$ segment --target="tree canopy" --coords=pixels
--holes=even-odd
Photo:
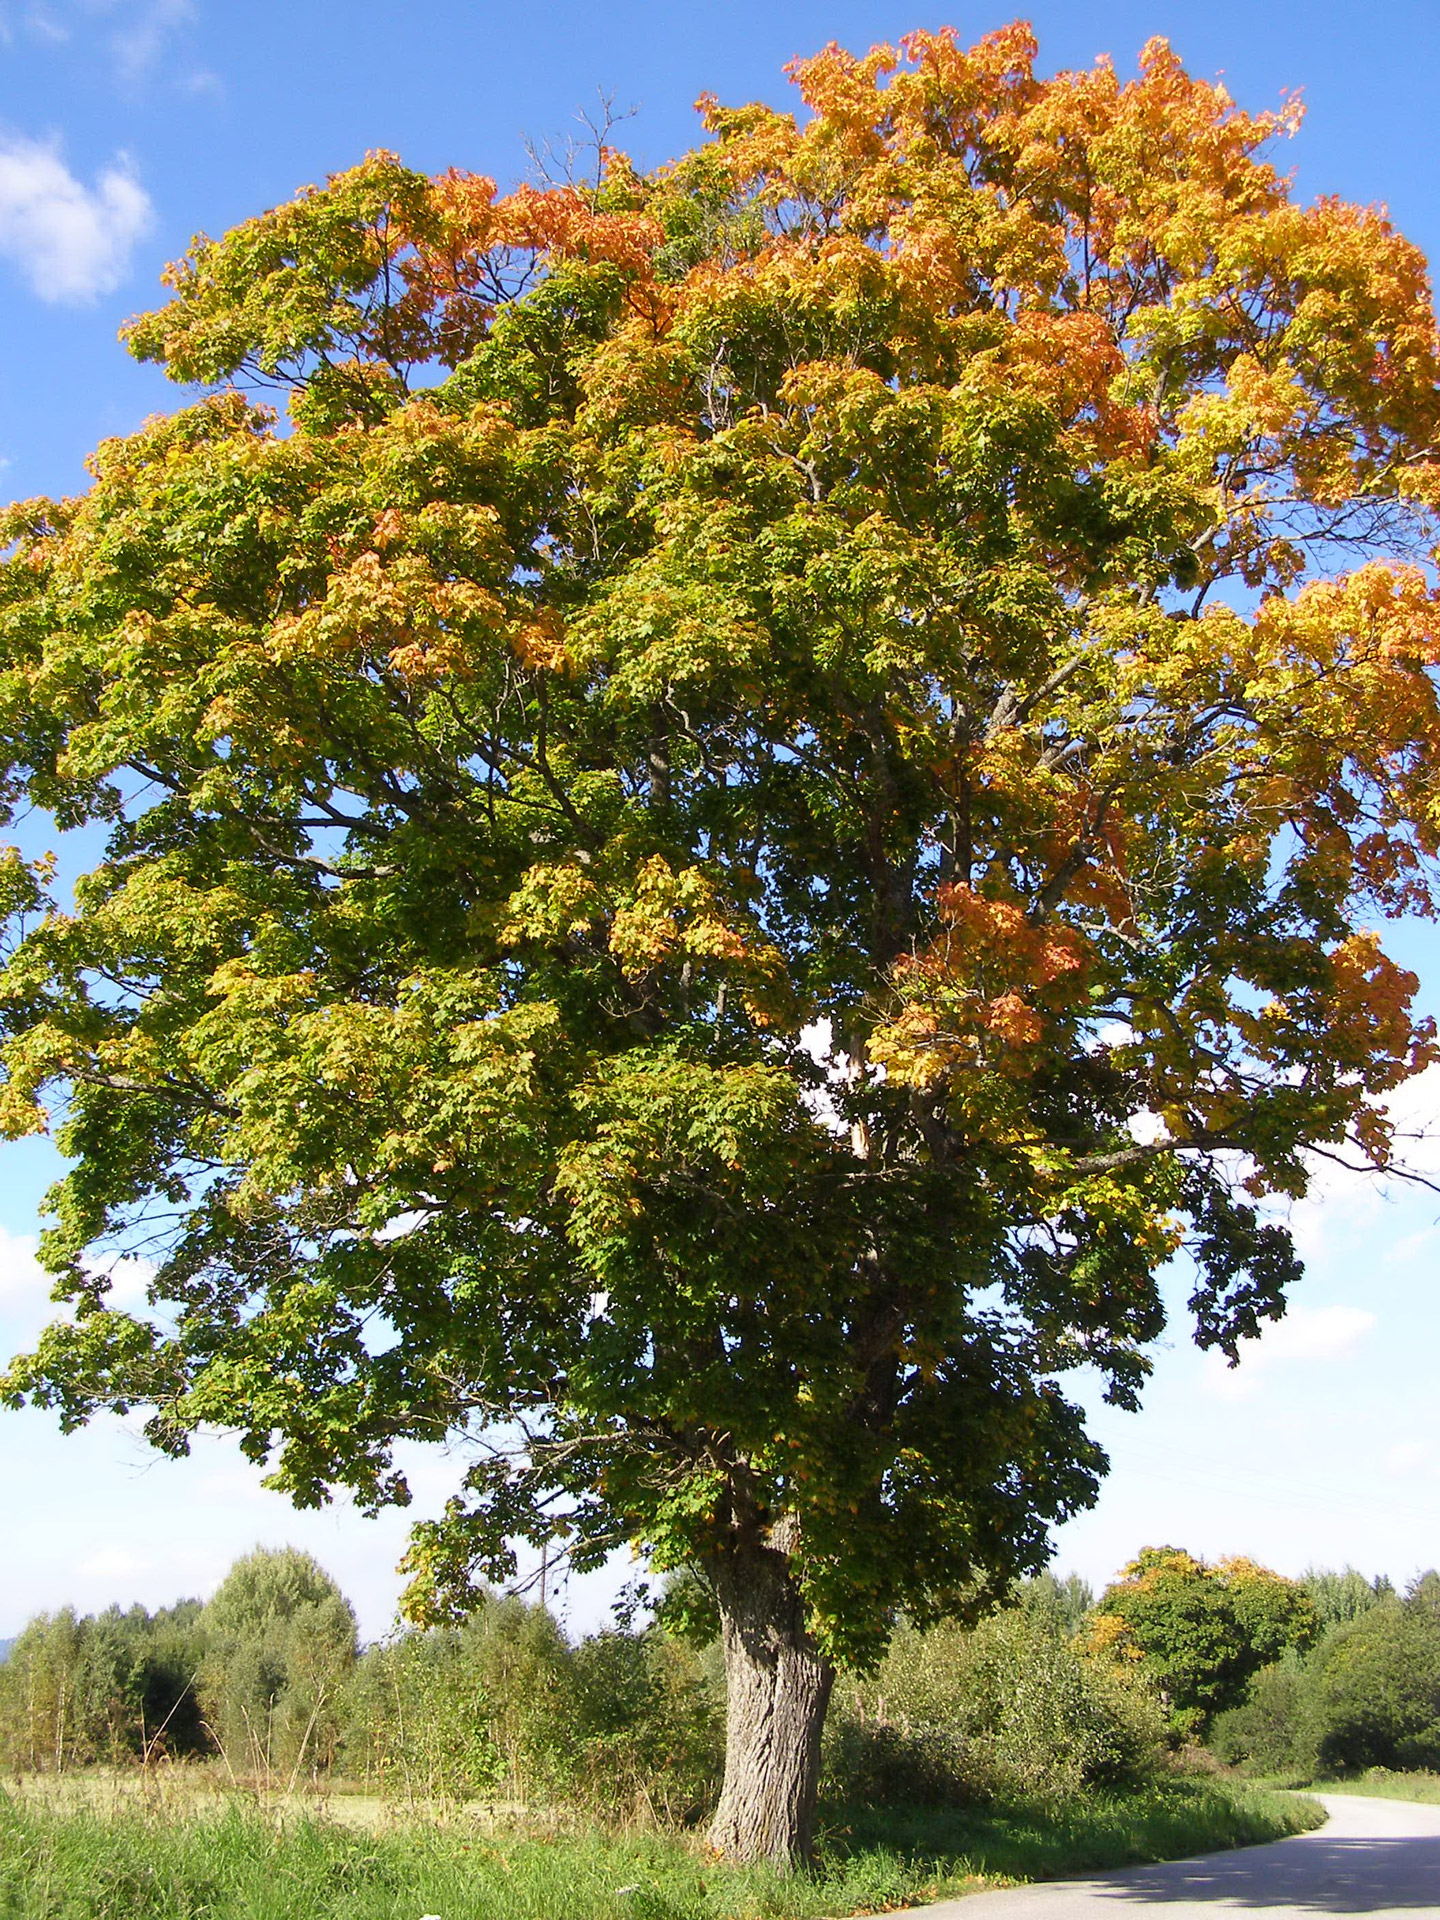
[[[1435,1054],[1375,924],[1432,906],[1437,841],[1434,540],[1438,347],[1424,260],[1375,210],[1296,203],[1264,151],[1297,114],[1247,114],[1153,41],[1128,82],[1106,64],[1041,80],[1022,26],[966,49],[948,32],[797,63],[801,113],[704,103],[709,140],[646,177],[602,143],[593,182],[425,178],[384,153],[187,254],[128,344],[204,395],[97,451],[87,494],[11,508],[0,580],[0,720],[7,805],[109,826],[108,850],[62,907],[44,864],[5,859],[4,1126],[53,1128],[68,1157],[43,1252],[74,1315],[10,1367],[5,1391],[80,1422],[98,1407],[144,1406],[160,1448],[218,1422],[297,1500],[405,1501],[394,1443],[465,1435],[474,1457],[449,1508],[416,1526],[411,1606],[433,1618],[515,1571],[514,1542],[560,1542],[581,1567],[631,1539],[658,1565],[706,1569],[729,1621],[760,1582],[778,1641],[820,1661],[874,1659],[899,1607],[924,1623],[1042,1563],[1048,1525],[1092,1499],[1103,1463],[1061,1381],[1085,1363],[1133,1406],[1163,1317],[1156,1274],[1188,1246],[1197,1338],[1234,1355],[1299,1271],[1288,1236],[1256,1203],[1304,1191],[1314,1152],[1390,1163],[1385,1095]],[[153,1315],[109,1306],[101,1249],[153,1254]],[[724,1844],[790,1853],[796,1829],[749,1839],[721,1823]]]
[[[1286,1651],[1309,1648],[1320,1632],[1319,1614],[1304,1586],[1240,1556],[1210,1564],[1179,1548],[1145,1548],[1104,1593],[1088,1630],[1093,1649],[1120,1663],[1137,1662],[1159,1687],[1176,1728],[1190,1734],[1204,1730],[1216,1713],[1241,1704],[1257,1672],[1277,1662]]]

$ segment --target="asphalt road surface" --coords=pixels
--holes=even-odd
[[[929,1920],[1143,1920],[1134,1908],[1157,1908],[1154,1920],[1184,1920],[1227,1913],[1273,1916],[1273,1920],[1312,1920],[1313,1915],[1403,1913],[1408,1916],[1440,1915],[1440,1806],[1343,1795],[1317,1795],[1330,1816],[1322,1829],[1278,1842],[1190,1859],[1123,1869],[1082,1880],[1047,1883],[940,1902],[923,1910]]]

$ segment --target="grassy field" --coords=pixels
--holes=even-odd
[[[216,1797],[208,1811],[51,1803],[37,1798],[0,1797],[0,1915],[6,1920],[423,1920],[775,1920],[872,1913],[979,1888],[1271,1839],[1318,1824],[1315,1803],[1261,1789],[1175,1779],[1123,1796],[1092,1795],[1061,1805],[835,1816],[825,1828],[816,1872],[783,1880],[768,1871],[719,1868],[696,1842],[656,1835],[502,1833],[472,1821],[372,1823],[367,1829],[329,1816],[272,1816]]]
[[[1333,1780],[1319,1780],[1313,1783],[1315,1791],[1389,1798],[1406,1801],[1440,1804],[1440,1774],[1432,1772],[1395,1772],[1377,1767],[1359,1775]]]

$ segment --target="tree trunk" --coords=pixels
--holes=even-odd
[[[788,1553],[774,1546],[751,1546],[718,1555],[709,1570],[719,1606],[727,1685],[727,1731],[724,1785],[709,1839],[727,1859],[743,1863],[767,1859],[785,1871],[802,1864],[809,1858],[819,1769],[821,1736],[835,1669],[820,1655],[805,1630],[801,1596],[790,1573]]]

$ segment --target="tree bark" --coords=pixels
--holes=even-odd
[[[720,1611],[727,1686],[727,1728],[724,1785],[710,1834],[711,1844],[728,1859],[741,1863],[768,1860],[786,1872],[806,1862],[810,1853],[819,1773],[821,1736],[835,1673],[805,1631],[803,1603],[784,1549],[770,1544],[732,1548],[712,1561],[709,1569]]]

